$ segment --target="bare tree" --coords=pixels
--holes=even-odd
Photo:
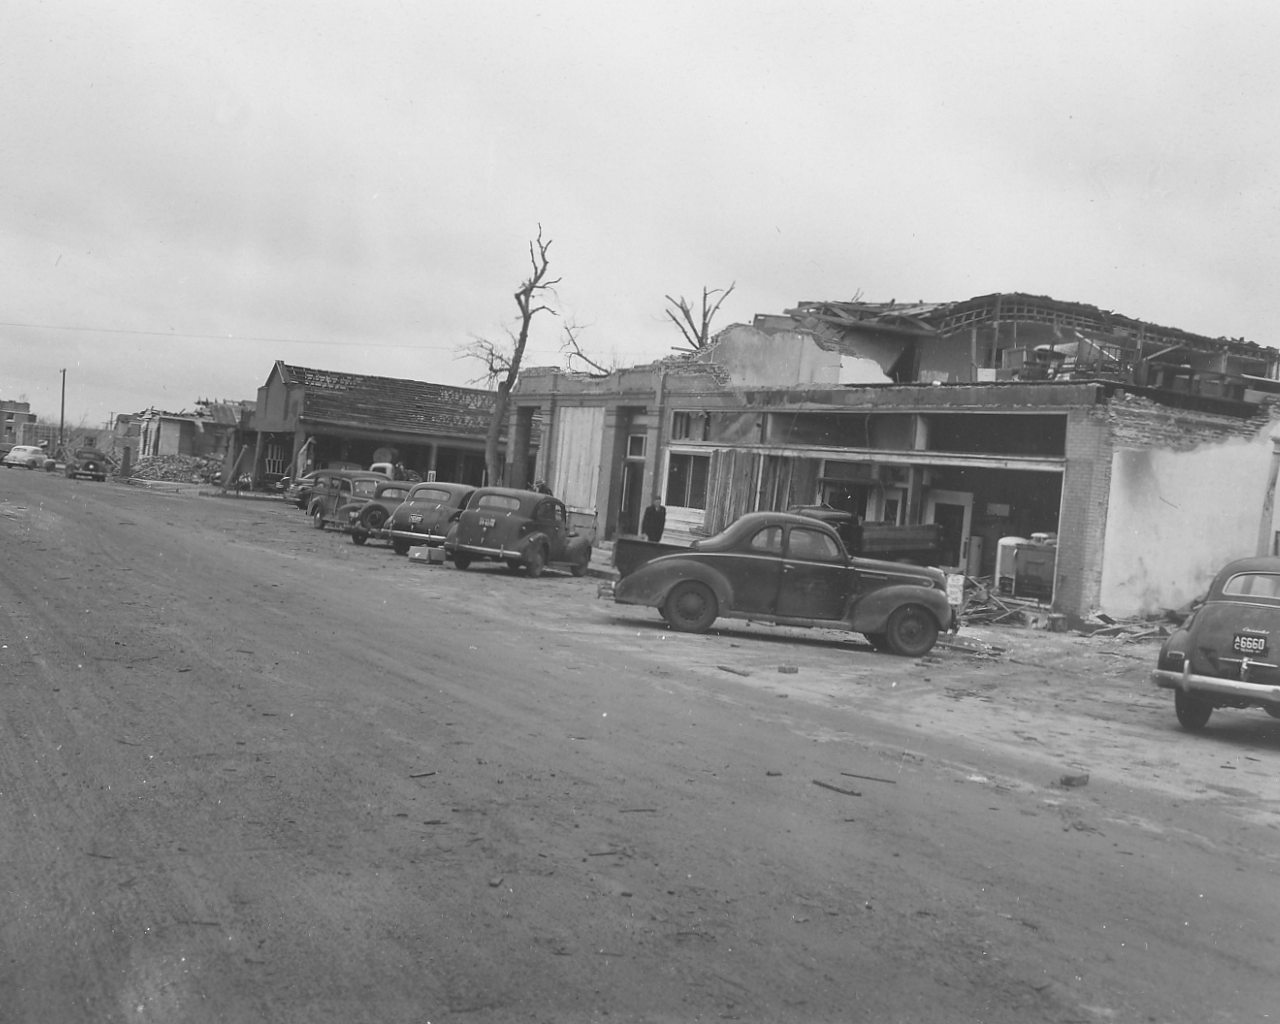
[[[531,322],[537,313],[545,311],[555,314],[555,309],[541,301],[548,293],[552,294],[560,279],[548,279],[550,238],[544,241],[540,224],[537,237],[529,246],[531,273],[513,295],[520,313],[518,330],[514,333],[508,331],[509,339],[505,344],[478,337],[462,351],[464,356],[478,360],[486,368],[477,381],[483,380],[497,390],[491,421],[486,438],[485,456],[488,485],[496,485],[503,479],[499,451],[499,439],[506,421],[509,395],[517,380],[528,339]]]
[[[689,301],[682,296],[677,299],[669,295],[665,296],[670,306],[665,312],[684,337],[685,346],[694,352],[706,347],[711,339],[710,330],[712,321],[724,300],[730,295],[736,285],[736,281],[726,289],[703,289],[700,315],[696,317]]]
[[[564,335],[561,345],[561,352],[565,355],[566,367],[571,371],[576,370],[598,376],[606,376],[618,369],[616,356],[606,363],[588,354],[581,346],[580,335],[585,328],[575,322],[569,321],[564,324]],[[585,372],[581,370],[581,366],[586,366]]]

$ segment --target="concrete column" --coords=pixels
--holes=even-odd
[[[1260,521],[1256,552],[1259,557],[1273,554],[1274,513],[1277,480],[1280,475],[1280,433],[1273,432],[1271,436],[1272,449],[1268,477]]]

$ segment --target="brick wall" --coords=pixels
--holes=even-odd
[[[1233,438],[1254,438],[1269,422],[1269,409],[1260,406],[1258,414],[1247,419],[1160,405],[1144,397],[1130,394],[1118,394],[1109,403],[1107,410],[1116,448],[1159,449],[1186,451]]]

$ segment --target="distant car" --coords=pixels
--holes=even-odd
[[[356,497],[373,498],[379,484],[387,482],[385,477],[365,471],[324,470],[317,473],[308,507],[308,515],[316,529],[324,529],[326,525],[342,526],[345,521],[338,518],[338,509]]]
[[[77,449],[66,459],[64,470],[65,474],[68,478],[87,477],[100,482],[105,480],[109,469],[109,465],[103,453],[95,448],[91,447],[82,447]]]
[[[379,535],[395,509],[408,497],[413,485],[405,481],[385,481],[378,484],[370,497],[355,491],[349,500],[338,507],[335,517],[339,527],[350,532],[353,543],[363,545],[370,537]]]
[[[1254,557],[1230,562],[1216,574],[1205,600],[1162,644],[1152,679],[1157,686],[1174,691],[1175,713],[1181,725],[1189,731],[1203,730],[1214,709],[1259,707],[1275,718],[1280,718],[1280,557]]]
[[[287,482],[283,490],[283,500],[287,503],[296,505],[299,509],[305,509],[309,506],[313,485],[319,471],[314,471]]]
[[[9,468],[25,468],[31,470],[43,468],[48,457],[44,449],[37,446],[16,445],[3,457],[2,464]]]
[[[656,607],[673,630],[704,633],[720,616],[783,625],[839,629],[862,633],[875,648],[915,658],[931,651],[940,632],[956,627],[956,613],[948,598],[946,576],[936,568],[849,556],[833,526],[811,517],[781,512],[756,512],[743,515],[719,534],[681,549],[631,538],[616,538],[613,558],[622,578],[601,584],[600,595],[624,604]]]
[[[438,546],[443,544],[451,524],[458,516],[476,489],[472,486],[454,483],[431,482],[415,484],[407,500],[394,510],[387,528],[396,554],[406,555],[411,547],[421,545]]]
[[[570,527],[566,508],[561,501],[538,492],[501,488],[483,488],[475,493],[450,529],[443,546],[445,555],[460,570],[479,560],[503,561],[512,571],[523,569],[529,577],[538,577],[548,565],[559,563],[567,566],[574,576],[584,576],[591,559],[591,542]]]

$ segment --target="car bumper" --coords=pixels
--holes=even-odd
[[[468,555],[474,559],[523,560],[525,556],[525,551],[521,549],[510,549],[468,545],[454,545],[446,547],[446,553],[451,557],[456,554]]]
[[[403,540],[415,545],[439,546],[443,544],[445,539],[443,536],[400,529],[392,529],[386,532],[387,536],[394,540]]]
[[[1280,704],[1280,686],[1226,679],[1192,673],[1188,670],[1180,671],[1157,669],[1152,671],[1150,678],[1157,687],[1232,699]]]

